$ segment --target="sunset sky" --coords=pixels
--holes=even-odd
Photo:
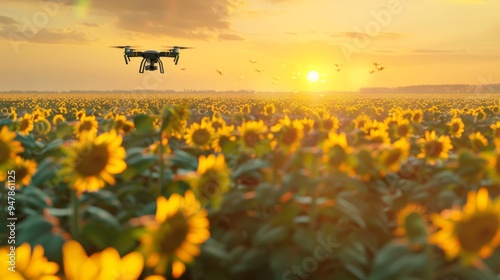
[[[249,89],[265,91],[285,91],[356,90],[362,87],[465,83],[474,84],[500,82],[500,0],[475,1],[471,0],[261,0],[124,0],[120,1],[100,0],[3,0],[0,15],[0,91],[16,89],[26,90],[117,89],[217,89]],[[160,46],[177,45],[190,46],[195,48],[182,51],[178,66],[163,58],[166,73],[162,76],[158,71],[138,74],[140,58],[133,59],[129,65],[125,65],[122,50],[109,48],[110,45],[134,45],[147,49],[166,50]],[[313,69],[320,74],[320,81],[312,82],[307,79],[307,73]],[[378,62],[387,69],[369,74],[374,69],[373,62]],[[216,69],[223,70],[223,76],[217,73]],[[257,60],[254,65],[249,60]],[[342,64],[339,69],[334,64]]]

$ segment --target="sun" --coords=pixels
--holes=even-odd
[[[313,70],[309,72],[308,71],[307,78],[310,82],[316,82],[320,79],[320,75],[317,71]]]

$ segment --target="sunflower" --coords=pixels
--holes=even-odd
[[[486,118],[486,114],[483,109],[484,108],[479,108],[475,110],[474,111],[472,114],[475,118],[476,121],[481,121],[485,119]]]
[[[416,204],[410,203],[398,212],[397,217],[397,221],[398,227],[395,231],[396,236],[403,236],[407,237],[410,242],[414,244],[423,243],[427,240],[428,234],[426,219],[424,214],[426,209]]]
[[[95,253],[88,257],[83,247],[77,241],[69,240],[63,246],[63,262],[66,280],[78,280],[83,279],[94,280],[132,280],[139,279],[144,266],[144,260],[139,252],[132,252],[121,258],[117,250],[113,247],[109,247],[100,252]]]
[[[410,144],[406,138],[402,138],[391,144],[386,144],[380,154],[377,158],[379,166],[379,170],[384,174],[387,172],[398,172],[400,168],[401,164],[403,160],[407,159],[410,153]]]
[[[438,138],[435,131],[425,131],[425,138],[419,141],[422,146],[421,152],[417,157],[426,159],[429,163],[434,164],[439,160],[448,158],[448,153],[453,147],[450,138],[447,136],[443,135]]]
[[[490,127],[493,131],[494,137],[496,138],[500,138],[500,121],[495,122],[497,123],[491,125]]]
[[[11,107],[11,110],[7,117],[8,119],[12,119],[14,121],[18,120],[17,119],[17,113],[15,108]]]
[[[287,152],[293,152],[300,146],[303,135],[303,126],[300,120],[292,120],[286,115],[285,118],[279,120],[278,124],[277,124],[271,128],[271,131],[275,133],[275,138],[277,139],[279,148]]]
[[[0,170],[5,170],[16,157],[18,153],[24,152],[24,149],[19,141],[15,141],[16,133],[8,130],[7,126],[3,126],[0,131]]]
[[[390,143],[389,133],[384,129],[372,129],[369,131],[369,135],[366,136],[366,139],[372,143],[379,144],[386,144]]]
[[[170,262],[172,265],[172,274],[174,278],[178,278],[185,272],[186,264],[190,263],[200,254],[200,250],[199,246],[203,243],[210,237],[209,226],[209,221],[207,217],[207,210],[201,207],[200,202],[196,200],[194,193],[188,189],[183,196],[176,193],[172,194],[169,199],[162,197],[158,197],[156,214],[154,220],[146,225],[146,232],[140,237],[141,249],[145,257],[147,267],[154,268],[155,274],[163,274],[165,269]]]
[[[462,260],[464,264],[470,265],[478,258],[486,258],[490,256],[495,248],[500,245],[500,197],[491,202],[487,188],[481,188],[478,192],[470,191],[467,197],[467,202],[461,211],[457,209],[443,211],[440,215],[435,213],[432,217],[432,222],[439,230],[431,236],[429,241],[433,244],[439,245],[444,251],[449,259],[452,259],[459,256]]]
[[[470,134],[468,138],[469,138],[472,148],[476,151],[481,151],[486,148],[488,144],[488,141],[479,131],[474,134]]]
[[[324,114],[322,118],[321,117],[321,122],[323,131],[329,132],[332,131],[336,131],[339,127],[339,120],[336,116],[328,114]]]
[[[78,192],[91,191],[96,191],[104,186],[106,182],[111,185],[115,184],[114,174],[118,174],[125,170],[127,166],[124,160],[126,153],[125,149],[121,145],[122,141],[122,137],[117,135],[115,130],[98,136],[88,134],[77,142],[75,145],[68,150],[68,156],[64,162],[64,166],[61,172],[69,177],[71,188],[78,190]]]
[[[197,147],[201,149],[209,149],[211,143],[215,132],[214,128],[212,126],[210,120],[206,121],[200,121],[201,124],[193,123],[186,132],[185,136],[186,142],[189,146],[193,147]]]
[[[37,167],[37,162],[30,160],[25,160],[18,155],[13,162],[13,165],[9,169],[15,171],[16,183],[16,188],[20,188],[20,186],[28,186],[31,182],[32,177],[36,171]],[[6,181],[7,175],[4,171],[0,176],[0,181]]]
[[[233,135],[235,129],[233,125],[229,126],[228,126],[224,124],[222,127],[218,128],[213,139],[212,143],[212,147],[216,153],[222,152],[222,149],[227,145],[236,141],[236,137],[237,136]],[[214,124],[213,122],[212,125]]]
[[[302,123],[303,130],[304,134],[308,134],[310,132],[314,129],[315,121],[313,119],[305,118],[300,120]]]
[[[82,118],[86,117],[86,111],[83,109],[82,109],[78,111],[74,110],[77,112],[74,113],[77,120],[81,120]]]
[[[458,138],[462,136],[462,134],[464,131],[464,124],[461,118],[459,117],[453,117],[449,123],[447,123],[447,124],[449,128],[449,133],[450,131],[451,136],[456,137]]]
[[[199,159],[197,172],[199,177],[193,185],[193,189],[195,193],[199,197],[210,202],[215,208],[219,207],[222,200],[222,196],[229,190],[230,184],[230,172],[226,164],[224,155],[220,154],[216,155],[212,154],[206,157],[202,155]]]
[[[263,109],[264,115],[269,116],[274,115],[276,111],[276,108],[274,104],[272,103],[270,104],[268,104],[264,106],[264,111]]]
[[[416,109],[418,110],[413,110],[411,118],[411,121],[417,123],[421,123],[423,120],[423,111],[420,109]]]
[[[44,256],[44,248],[40,245],[36,245],[32,251],[29,243],[24,243],[15,249],[15,259],[13,261],[15,267],[15,271],[13,272],[8,269],[12,266],[9,264],[10,259],[8,258],[11,248],[7,247],[0,248],[0,255],[4,258],[2,262],[0,262],[0,279],[39,280],[37,279],[52,280],[58,280],[61,278],[56,275],[59,270],[59,266],[57,263],[48,261],[47,257]]]
[[[120,130],[122,132],[125,134],[129,134],[130,133],[135,129],[135,125],[134,122],[130,121],[126,121],[122,126]]]
[[[118,132],[122,127],[127,121],[126,116],[122,115],[116,115],[114,119],[114,127]]]
[[[140,252],[134,251],[126,255],[122,259],[116,249],[112,247],[108,247],[101,252],[92,254],[91,259],[94,260],[100,269],[99,273],[95,279],[100,280],[135,280],[140,278],[144,265],[144,259]]]
[[[51,125],[49,121],[47,119],[43,118],[44,119],[40,119],[34,123],[35,130],[38,134],[43,135],[47,135],[51,130]]]
[[[345,133],[338,134],[334,132],[330,132],[327,139],[323,142],[323,161],[335,170],[346,171],[347,167],[348,159],[349,154],[354,150],[348,145],[347,140]]]
[[[80,120],[80,122],[76,125],[75,129],[75,133],[78,139],[79,138],[86,133],[93,134],[97,134],[98,128],[98,123],[95,118],[95,116],[83,116]]]
[[[18,120],[18,129],[19,133],[23,135],[27,135],[32,131],[34,127],[32,118],[31,114],[27,113],[25,115]]]
[[[372,122],[369,116],[368,116],[364,114],[358,116],[353,120],[354,128],[358,129],[362,129],[367,124]]]
[[[495,139],[495,144],[496,148],[494,152],[489,153],[485,153],[484,152],[483,157],[488,163],[487,168],[486,168],[490,179],[495,182],[500,183],[500,139]]]
[[[247,121],[242,123],[237,129],[240,135],[240,144],[244,152],[260,155],[263,154],[270,150],[269,143],[266,143],[266,134],[268,129],[262,120],[258,121]]]
[[[247,104],[243,105],[240,109],[240,113],[245,115],[246,114],[250,114],[251,112],[251,108],[249,104]]]
[[[398,119],[397,122],[395,130],[396,135],[400,137],[406,137],[410,136],[412,132],[412,128],[410,124],[410,121],[406,119]]]
[[[52,123],[56,126],[61,123],[65,122],[66,121],[65,117],[61,114],[58,114],[54,116],[52,120]]]

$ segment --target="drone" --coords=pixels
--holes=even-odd
[[[173,62],[177,65],[179,58],[179,54],[181,49],[191,49],[191,47],[176,46],[166,47],[167,48],[171,48],[167,51],[158,51],[154,50],[138,51],[130,46],[110,46],[113,48],[117,48],[124,49],[124,58],[127,65],[130,61],[130,57],[141,57],[143,58],[139,67],[139,73],[144,73],[144,71],[155,71],[159,69],[161,74],[164,74],[164,68],[162,60],[161,62],[161,57],[169,57],[173,58]],[[158,66],[155,65],[157,62]]]

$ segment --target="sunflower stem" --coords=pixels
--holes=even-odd
[[[72,211],[70,221],[70,231],[72,236],[74,240],[79,240],[78,223],[78,199],[77,195],[76,190],[71,190],[70,193],[70,200]]]
[[[162,135],[163,134],[161,130],[160,132],[159,137],[159,147],[158,145],[159,153],[159,161],[160,169],[159,180],[158,185],[154,192],[155,192],[156,196],[160,196],[162,192],[163,184],[164,180],[165,166],[163,157],[164,151]]]
[[[433,251],[432,246],[428,244],[426,244],[424,249],[426,257],[427,257],[428,265],[427,265],[423,279],[426,280],[431,280],[436,279],[435,276],[435,266],[433,265],[431,265],[435,263],[435,257]]]

